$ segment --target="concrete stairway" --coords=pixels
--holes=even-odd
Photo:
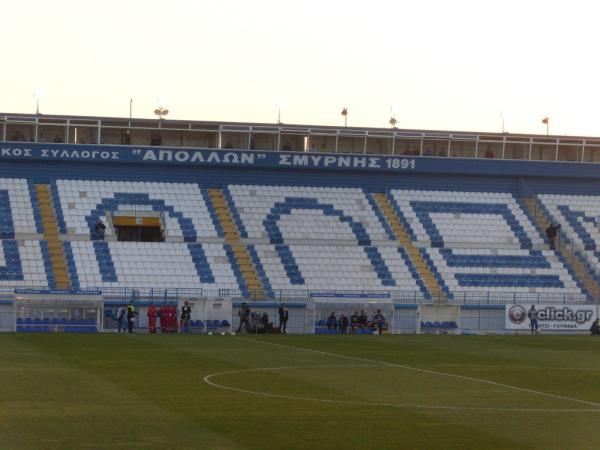
[[[600,299],[600,287],[593,278],[589,274],[584,264],[578,256],[576,256],[569,245],[565,245],[560,239],[555,239],[555,248],[564,258],[574,271],[578,279],[585,287],[595,300]],[[535,197],[524,197],[523,203],[538,226],[544,232],[550,225],[550,221],[542,209],[538,207]]]
[[[433,298],[441,301],[447,299],[439,284],[417,247],[413,243],[410,237],[404,228],[391,203],[386,194],[382,193],[374,193],[373,196],[376,202],[392,229],[400,246],[404,248]]]
[[[266,299],[265,291],[249,252],[246,245],[240,243],[240,236],[239,231],[233,219],[228,205],[224,195],[221,189],[213,188],[208,190],[208,194],[224,232],[225,242],[231,245],[232,250],[251,298],[257,300]]]
[[[51,264],[55,279],[57,289],[62,290],[69,290],[72,286],[67,264],[63,243],[59,237],[60,235],[51,194],[51,189],[49,185],[45,184],[37,184],[35,186],[39,204],[44,233],[44,239],[47,241]]]

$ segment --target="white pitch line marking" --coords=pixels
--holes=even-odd
[[[212,381],[212,379],[220,376],[251,372],[308,369],[333,368],[364,367],[373,367],[380,366],[380,364],[365,364],[361,365],[328,365],[306,366],[292,366],[263,368],[243,369],[220,372],[207,375],[203,378],[204,383],[216,388],[247,394],[279,399],[292,400],[308,401],[333,404],[341,404],[363,406],[427,409],[446,410],[492,411],[495,412],[538,412],[549,413],[600,412],[600,409],[580,408],[576,409],[522,408],[477,407],[455,406],[431,405],[423,405],[407,403],[365,402],[350,400],[340,400],[293,396],[282,394],[276,394],[239,388],[221,384]]]
[[[327,356],[332,356],[357,361],[365,362],[384,366],[393,367],[425,373],[438,376],[444,376],[462,380],[480,383],[528,393],[558,399],[579,403],[598,408],[598,410],[594,409],[589,411],[600,411],[600,404],[595,402],[564,396],[506,384],[497,382],[491,380],[483,379],[461,375],[421,368],[400,364],[393,363],[343,355],[306,348],[283,344],[257,340],[250,338],[236,338],[237,339],[244,340],[264,344],[310,352]]]

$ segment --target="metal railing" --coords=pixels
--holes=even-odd
[[[292,151],[353,154],[424,156],[551,161],[584,162],[596,163],[600,140],[592,137],[521,135],[517,134],[426,130],[407,130],[392,128],[368,128],[329,126],[295,125],[188,121],[176,120],[161,121],[142,119],[40,115],[27,115],[3,113],[0,117],[0,141],[47,142],[53,135],[57,135],[61,144],[128,145],[146,146],[158,143],[150,138],[157,133],[162,137],[158,145],[186,148],[211,148],[230,149],[232,140],[237,150],[276,151],[287,151],[289,142]]]
[[[104,301],[116,304],[129,302],[142,303],[151,303],[176,302],[182,299],[222,298],[231,300],[235,302],[250,301],[269,303],[275,303],[306,302],[315,297],[330,297],[332,302],[351,297],[362,298],[366,301],[388,300],[396,304],[429,304],[433,302],[463,305],[479,304],[483,305],[521,303],[542,303],[565,304],[590,303],[584,294],[556,293],[507,292],[485,291],[452,291],[452,299],[447,299],[440,294],[440,298],[425,299],[420,291],[407,291],[399,290],[379,291],[365,290],[361,291],[339,290],[326,291],[296,290],[275,290],[273,296],[264,297],[243,296],[240,290],[218,289],[194,289],[190,288],[172,289],[141,288],[108,288],[98,287],[76,291],[64,291],[65,295],[71,294],[100,293]],[[17,289],[0,288],[0,299],[11,301],[18,292],[55,293],[59,291],[51,291],[46,287],[21,287]]]

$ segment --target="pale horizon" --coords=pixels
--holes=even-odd
[[[153,119],[158,97],[170,111],[166,119],[210,121],[277,123],[279,99],[287,105],[280,110],[283,124],[343,126],[342,108],[348,108],[348,126],[387,128],[393,112],[399,129],[448,130],[482,132],[502,132],[502,118],[507,133],[546,134],[542,118],[549,117],[551,135],[600,136],[598,64],[594,59],[600,32],[596,29],[597,6],[577,0],[564,7],[562,3],[537,1],[492,3],[462,0],[449,4],[440,1],[404,2],[307,1],[301,4],[267,1],[226,1],[215,4],[178,0],[169,2],[108,0],[99,5],[75,0],[9,2],[4,8],[6,24],[0,31],[4,43],[4,69],[0,74],[0,112],[34,115],[37,106],[33,91],[42,87],[46,94],[39,99],[41,114],[129,117],[129,101],[133,98],[133,117]]]

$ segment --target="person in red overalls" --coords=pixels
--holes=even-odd
[[[154,305],[152,304],[151,304],[148,309],[147,313],[148,319],[149,332],[154,334],[155,332],[156,334],[156,322],[158,313]]]
[[[177,308],[175,305],[171,305],[171,311],[172,323],[171,332],[176,334],[179,330],[178,329],[178,315]]]
[[[165,333],[167,332],[168,314],[166,305],[162,304],[159,310],[159,314],[160,324],[161,333]]]
[[[173,333],[175,330],[175,323],[174,325],[175,320],[173,312],[173,307],[170,305],[166,305],[168,306],[165,306],[167,317],[166,327],[167,329],[167,333]]]

